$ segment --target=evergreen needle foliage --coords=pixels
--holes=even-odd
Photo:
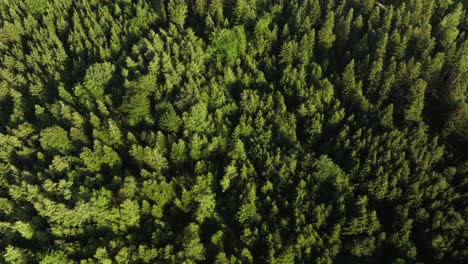
[[[89,263],[280,263],[468,263],[468,39],[468,2],[460,0],[0,0],[0,263],[40,263],[44,264]]]

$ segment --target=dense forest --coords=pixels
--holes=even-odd
[[[280,263],[468,263],[468,235],[468,1],[458,0],[0,0],[0,263],[40,263],[44,264],[93,263]]]

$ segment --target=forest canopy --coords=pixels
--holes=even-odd
[[[0,263],[278,263],[468,263],[468,39],[468,1],[456,0],[48,0],[1,0],[0,5]]]

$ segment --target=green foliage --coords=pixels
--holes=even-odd
[[[232,63],[245,53],[247,44],[244,29],[242,26],[237,26],[231,29],[222,29],[213,33],[210,37],[211,42],[210,45],[209,50],[217,60],[225,60],[230,63]]]
[[[43,14],[47,11],[47,0],[26,0],[24,4],[27,12],[36,16],[39,16]]]
[[[27,263],[29,259],[29,255],[27,251],[23,249],[14,247],[12,246],[7,246],[5,251],[3,257],[7,264],[8,263],[12,263],[10,264],[17,263]]]
[[[414,85],[410,89],[410,93],[408,96],[409,101],[409,105],[405,110],[405,119],[408,120],[415,121],[419,121],[421,116],[424,104],[424,95],[426,88],[426,82],[420,79],[418,79]]]
[[[80,157],[87,169],[92,170],[90,171],[96,172],[101,171],[102,165],[106,165],[111,168],[115,168],[116,166],[120,166],[121,160],[118,154],[111,148],[105,145],[102,145],[99,141],[95,141],[93,150],[86,148],[81,152]]]
[[[67,258],[67,254],[63,251],[54,251],[44,256],[40,262],[40,264],[49,264],[62,263],[67,264],[74,263],[69,259]]]
[[[175,162],[183,162],[185,159],[185,143],[183,140],[179,139],[179,142],[175,143],[172,144],[170,156],[172,161]]]
[[[446,16],[440,22],[439,27],[439,31],[440,37],[439,35],[440,44],[445,48],[449,48],[455,41],[457,37],[460,32],[458,26],[461,21],[463,14],[463,8],[462,3],[458,3],[458,4],[451,13]]]
[[[420,263],[465,263],[468,258],[467,241],[468,104],[466,100],[468,77],[467,5],[461,1],[412,0],[408,1],[368,0],[330,1],[308,0],[273,1],[259,0],[103,0],[4,0],[0,2],[0,263]]]
[[[319,44],[323,47],[327,49],[332,47],[334,41],[335,41],[336,37],[333,32],[335,15],[333,11],[332,11],[327,14],[322,26],[318,32],[318,36]]]
[[[72,147],[67,131],[62,128],[58,126],[54,126],[43,129],[40,133],[40,145],[45,151],[49,151],[53,153],[59,153],[66,154]]]
[[[177,114],[172,105],[169,105],[161,115],[158,123],[161,128],[162,129],[168,132],[174,132],[178,131],[179,127],[180,127],[181,123],[180,117]]]
[[[169,17],[170,21],[179,26],[183,27],[187,14],[187,6],[184,0],[170,0],[168,3],[168,7]]]
[[[115,66],[108,62],[103,63],[95,64],[86,70],[86,74],[84,78],[83,84],[87,91],[96,99],[101,99],[104,94],[104,87],[110,80],[115,70]]]
[[[199,226],[194,223],[190,223],[184,230],[181,237],[182,245],[184,250],[178,253],[178,258],[183,261],[190,262],[197,261],[201,261],[205,259],[204,254],[205,249],[203,245],[200,241],[198,233],[199,233]]]

